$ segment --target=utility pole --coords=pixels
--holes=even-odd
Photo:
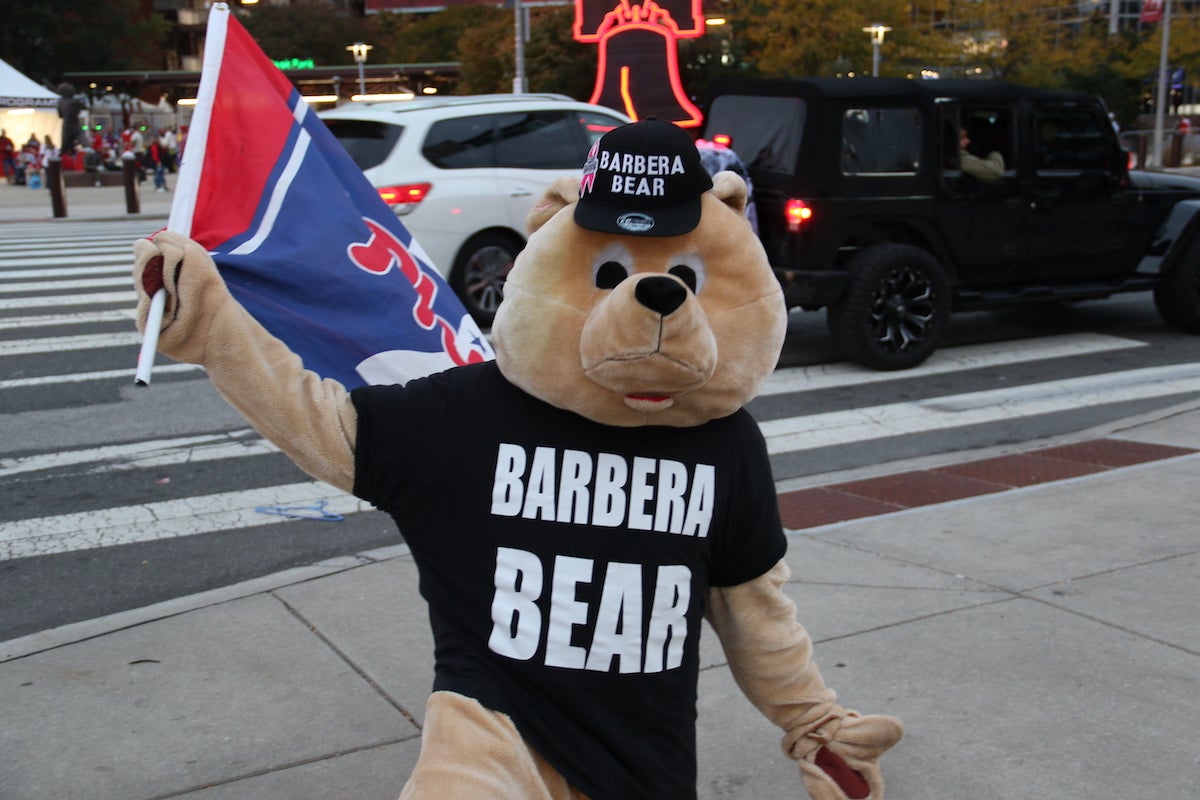
[[[515,57],[515,68],[513,82],[513,94],[525,93],[526,89],[525,62],[524,53],[525,27],[524,8],[521,0],[513,0],[514,17]]]
[[[1168,102],[1168,74],[1169,66],[1168,61],[1171,9],[1171,0],[1165,0],[1163,10],[1161,25],[1161,43],[1158,82],[1155,109],[1154,144],[1154,164],[1159,169],[1164,168],[1163,151],[1164,126],[1166,106]]]

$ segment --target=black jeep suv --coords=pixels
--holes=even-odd
[[[1101,298],[1120,292],[1151,290],[1163,320],[1188,332],[1200,333],[1200,179],[1130,170],[1102,101],[1091,95],[1036,90],[998,81],[862,79],[737,80],[714,83],[708,96],[704,138],[726,135],[750,173],[761,239],[791,307],[826,308],[829,328],[850,359],[871,368],[890,370],[916,366],[931,354],[951,312],[1054,300]]]

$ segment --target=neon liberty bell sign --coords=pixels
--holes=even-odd
[[[687,97],[680,80],[677,47],[678,39],[701,37],[706,30],[700,0],[650,0],[637,4],[619,0],[575,0],[574,39],[582,43],[597,43],[599,50],[596,84],[589,102],[622,111],[635,120],[654,116],[685,128],[700,126],[702,113]]]

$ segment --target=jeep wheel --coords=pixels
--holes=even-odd
[[[866,248],[854,256],[848,265],[850,279],[844,297],[828,308],[827,319],[830,330],[850,360],[872,369],[895,370],[910,368],[922,363],[933,351],[950,314],[950,299],[948,283],[944,270],[934,257],[925,251],[909,245],[884,244]]]
[[[481,327],[491,326],[497,307],[501,301],[504,284],[516,256],[524,245],[516,237],[503,233],[485,232],[476,235],[465,243],[457,256],[449,277],[449,284],[464,304],[467,310]]]
[[[1170,325],[1188,333],[1200,334],[1200,235],[1195,235],[1154,290],[1154,301],[1161,318]]]

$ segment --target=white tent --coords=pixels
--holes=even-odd
[[[9,137],[19,148],[34,134],[40,142],[48,134],[58,146],[62,126],[57,107],[59,95],[33,81],[0,58],[0,129],[4,129]]]

